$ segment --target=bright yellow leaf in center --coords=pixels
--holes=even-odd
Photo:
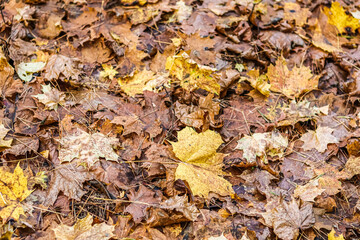
[[[198,133],[190,127],[188,127],[178,132],[178,142],[172,142],[173,151],[178,159],[179,158],[182,162],[178,166],[175,173],[176,179],[181,179],[187,181],[194,195],[198,195],[206,198],[211,191],[223,196],[235,194],[231,184],[223,178],[218,175],[224,175],[222,169],[224,154],[215,152],[217,149],[223,142],[220,135],[214,131],[208,130],[202,133]]]
[[[180,54],[167,58],[166,63],[166,69],[169,70],[170,75],[174,77],[180,82],[180,86],[188,91],[192,91],[200,88],[205,90],[211,93],[219,94],[220,90],[220,86],[218,82],[219,76],[215,69],[207,66],[200,65],[193,61],[185,51]]]

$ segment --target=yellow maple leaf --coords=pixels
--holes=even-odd
[[[333,2],[330,9],[326,7],[325,6],[324,12],[328,18],[329,25],[330,24],[336,26],[339,32],[342,33],[353,32],[360,27],[360,23],[359,20],[350,15],[346,14],[346,12],[339,2]]]
[[[156,74],[152,71],[144,70],[140,72],[136,72],[131,76],[123,78],[118,81],[121,88],[124,92],[130,96],[134,97],[137,94],[141,94],[146,90],[155,92],[162,89],[163,86],[168,86],[168,80],[167,76],[159,73],[160,74]]]
[[[105,223],[98,224],[92,225],[93,221],[93,218],[89,213],[85,218],[77,220],[77,222],[72,226],[68,226],[63,224],[59,225],[55,228],[51,229],[55,232],[56,239],[67,240],[86,240],[90,239],[105,240],[112,238],[114,235],[113,231],[115,230],[115,225],[109,225]]]
[[[8,172],[4,168],[0,168],[0,206],[1,208],[0,213],[0,217],[4,224],[9,218],[13,218],[16,222],[19,219],[20,215],[25,215],[24,211],[22,207],[21,202],[27,198],[33,191],[28,190],[27,184],[28,180],[24,175],[23,171],[18,164],[13,173]]]
[[[178,165],[175,173],[176,179],[181,179],[187,181],[194,195],[198,195],[202,197],[207,197],[210,191],[225,196],[234,194],[231,184],[223,178],[219,176],[224,174],[221,168],[224,155],[216,152],[217,149],[223,142],[220,135],[214,131],[208,130],[202,133],[198,133],[190,127],[187,127],[178,132],[178,142],[171,142],[175,155],[183,162]]]
[[[216,72],[216,69],[206,66],[200,65],[193,61],[190,57],[185,51],[180,54],[167,58],[166,62],[165,67],[169,72],[171,76],[180,81],[180,86],[188,91],[192,91],[200,88],[205,90],[211,93],[219,94],[220,90],[220,86],[217,79],[221,76]]]
[[[310,68],[303,66],[299,67],[295,66],[292,70],[289,70],[287,66],[286,61],[283,57],[279,57],[276,62],[275,66],[271,64],[268,68],[267,75],[271,85],[270,90],[276,92],[281,92],[286,96],[290,98],[298,97],[300,95],[305,92],[317,89],[318,84],[319,76],[314,76],[311,72]]]
[[[9,129],[5,128],[6,127],[2,124],[0,124],[0,152],[6,149],[6,148],[10,148],[12,143],[12,139],[6,140],[4,139],[9,131]]]
[[[110,80],[114,80],[113,79],[118,72],[114,69],[112,65],[106,64],[102,64],[102,69],[103,67],[104,71],[101,71],[100,74],[100,78],[107,78],[107,76]]]
[[[333,228],[330,233],[328,235],[328,240],[345,240],[344,236],[341,234],[340,235],[336,237],[335,234],[336,232]]]
[[[257,90],[263,95],[267,97],[270,95],[270,89],[271,85],[267,82],[267,78],[266,75],[260,75],[259,70],[257,69],[252,69],[246,74],[250,77],[248,78],[243,78],[240,80],[245,80],[249,81],[252,87]]]

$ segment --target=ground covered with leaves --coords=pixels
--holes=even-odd
[[[202,0],[10,0],[1,2],[0,94],[1,98],[0,150],[1,154],[0,179],[0,239],[85,239],[208,239],[212,240],[297,239],[360,239],[360,45],[360,4],[355,1]]]

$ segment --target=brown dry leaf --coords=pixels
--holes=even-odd
[[[25,215],[21,202],[25,200],[33,191],[28,190],[28,179],[24,175],[23,171],[18,164],[13,173],[8,172],[8,170],[4,167],[0,167],[0,196],[1,194],[0,203],[0,217],[3,224],[9,220],[9,218],[13,218],[16,222],[21,215]]]
[[[139,188],[136,192],[134,189],[131,189],[129,195],[128,193],[128,197],[131,202],[131,204],[126,207],[124,210],[132,215],[135,222],[138,223],[147,215],[147,209],[150,207],[156,206],[160,203],[161,199],[159,196],[157,196],[155,192],[142,185],[141,184]]]
[[[310,68],[303,66],[299,67],[295,66],[292,70],[289,70],[286,63],[286,60],[282,56],[277,59],[275,66],[271,65],[268,67],[267,76],[269,79],[271,86],[269,90],[282,93],[289,98],[299,97],[302,93],[317,89],[318,85],[319,76],[314,76],[311,72]]]
[[[5,127],[3,124],[0,124],[0,151],[3,151],[8,148],[11,148],[11,146],[13,139],[9,139],[5,140],[7,134],[10,130],[6,128]]]
[[[45,109],[52,110],[57,110],[58,106],[58,105],[63,106],[64,106],[65,102],[65,94],[62,92],[61,92],[55,88],[52,88],[50,84],[48,85],[41,85],[43,94],[39,94],[32,96],[38,99],[39,101],[45,105]]]
[[[183,162],[178,165],[175,173],[176,179],[181,179],[187,181],[194,195],[198,195],[206,198],[211,191],[224,196],[229,195],[233,196],[234,192],[230,183],[218,175],[223,175],[222,166],[224,155],[216,152],[217,149],[223,142],[219,134],[210,130],[204,132],[199,134],[190,127],[187,127],[178,132],[178,142],[171,142],[175,155]]]
[[[314,199],[326,190],[319,187],[319,179],[315,179],[306,184],[302,186],[301,185],[297,185],[295,190],[294,193],[294,197],[299,198],[303,201],[306,202],[314,202]]]
[[[93,217],[89,214],[83,219],[78,219],[76,223],[72,226],[68,226],[63,224],[58,225],[57,227],[52,229],[55,233],[56,239],[63,240],[107,240],[114,237],[114,233],[115,227],[114,225],[109,225],[105,223],[97,224],[92,225],[93,221]]]
[[[48,13],[51,15],[46,14],[42,15],[39,22],[37,23],[38,25],[38,31],[41,37],[52,39],[58,36],[60,33],[62,29],[62,25],[61,23],[64,16],[64,13]]]
[[[8,88],[9,88],[14,81],[13,77],[14,73],[14,69],[13,68],[8,62],[4,54],[2,49],[0,49],[0,79],[1,96],[3,96],[7,89]]]
[[[90,63],[99,63],[101,64],[108,61],[112,58],[112,51],[106,46],[103,38],[102,38],[90,43],[86,43],[82,49],[81,47],[82,60],[83,62]]]
[[[344,171],[348,173],[349,173],[350,176],[347,178],[349,179],[356,175],[360,174],[360,157],[350,156],[346,163]]]
[[[327,127],[319,127],[314,131],[310,130],[306,133],[299,139],[305,143],[302,146],[303,149],[307,151],[308,150],[315,149],[322,153],[323,152],[327,149],[327,145],[331,143],[337,143],[339,142],[337,138],[331,134],[334,130],[334,129]]]
[[[59,141],[61,145],[59,152],[59,158],[61,162],[70,162],[75,159],[80,164],[84,164],[89,168],[95,164],[100,158],[104,158],[109,161],[118,161],[118,155],[114,152],[113,146],[119,145],[119,139],[112,137],[108,137],[100,133],[89,134],[84,131],[80,129],[78,129],[71,134],[66,135],[62,137]]]
[[[186,195],[180,196],[176,195],[178,196],[176,196],[165,201],[161,203],[160,207],[163,209],[175,210],[182,213],[187,219],[194,222],[200,213],[195,204],[192,204],[188,202],[187,197]]]
[[[289,203],[281,198],[272,202],[268,201],[266,208],[266,213],[261,214],[265,220],[265,224],[269,227],[273,228],[275,233],[280,239],[289,240],[293,240],[297,238],[299,234],[299,229],[303,230],[313,227],[311,226],[315,223],[315,219],[313,211],[312,204],[306,203],[301,204],[293,198]]]
[[[295,20],[297,26],[301,27],[306,23],[308,19],[311,15],[311,13],[308,8],[304,8],[302,7],[297,3],[289,2],[285,2],[284,5],[284,19],[287,20]]]
[[[62,76],[68,79],[73,79],[77,80],[80,73],[75,67],[75,63],[73,59],[70,58],[63,55],[57,54],[55,54],[50,57],[45,68],[45,73],[44,78],[48,80],[57,79],[59,79],[61,75]]]
[[[51,174],[51,181],[50,181],[46,199],[44,205],[46,206],[50,206],[54,204],[60,192],[63,192],[63,194],[71,199],[76,199],[74,200],[80,201],[81,197],[87,192],[82,189],[83,188],[82,184],[86,181],[93,179],[92,175],[87,169],[82,166],[77,166],[74,162],[69,164],[64,164],[56,166],[56,168]]]

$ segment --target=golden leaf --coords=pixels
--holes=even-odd
[[[328,240],[345,240],[344,236],[341,234],[340,235],[336,237],[335,234],[336,233],[334,229],[332,229],[330,233],[328,235]]]
[[[246,74],[250,77],[248,78],[242,78],[245,80],[249,81],[252,87],[258,91],[263,95],[267,97],[270,95],[270,89],[271,85],[267,82],[267,78],[266,75],[260,75],[259,70],[257,69],[252,69]]]
[[[77,222],[73,226],[69,226],[62,224],[57,226],[56,228],[52,229],[55,233],[56,239],[67,240],[87,240],[91,239],[102,240],[106,240],[111,238],[114,236],[113,232],[116,226],[105,224],[107,223],[96,224],[92,226],[93,218],[89,213],[85,218],[77,220]]]
[[[10,217],[17,221],[21,215],[25,215],[23,208],[20,202],[26,199],[33,191],[28,190],[27,183],[28,181],[19,165],[18,164],[13,173],[7,172],[4,168],[0,168],[0,206],[1,208],[0,213],[0,217],[4,224]]]
[[[180,86],[188,91],[192,91],[200,88],[205,90],[211,93],[219,94],[220,90],[220,86],[218,83],[218,79],[220,75],[216,73],[216,69],[206,66],[200,65],[193,61],[190,57],[185,51],[180,54],[167,58],[166,63],[166,69],[169,70],[170,75],[172,76],[180,82]]]
[[[267,76],[269,79],[271,85],[270,90],[283,93],[286,96],[290,98],[298,97],[300,95],[305,92],[317,89],[319,76],[314,76],[311,72],[310,68],[303,66],[299,67],[295,66],[291,71],[288,68],[285,60],[283,57],[279,57],[277,61],[275,66],[271,65],[268,67]]]
[[[224,174],[221,168],[224,155],[216,152],[217,149],[223,142],[220,135],[214,131],[208,130],[202,133],[198,133],[189,126],[178,132],[178,142],[171,142],[175,155],[183,162],[178,165],[175,175],[177,179],[181,179],[187,181],[194,195],[198,195],[206,198],[211,191],[223,196],[235,194],[230,183],[218,175]]]
[[[351,29],[353,33],[354,31],[360,27],[360,25],[359,20],[350,15],[346,14],[346,12],[340,4],[339,2],[333,2],[330,9],[325,7],[324,12],[328,18],[328,23],[337,27],[337,28],[340,33],[346,33],[350,31],[350,29]]]
[[[113,79],[118,72],[114,69],[112,65],[106,64],[102,64],[102,69],[103,67],[104,71],[101,71],[100,74],[100,78],[107,78],[107,76],[110,80],[114,80]]]

